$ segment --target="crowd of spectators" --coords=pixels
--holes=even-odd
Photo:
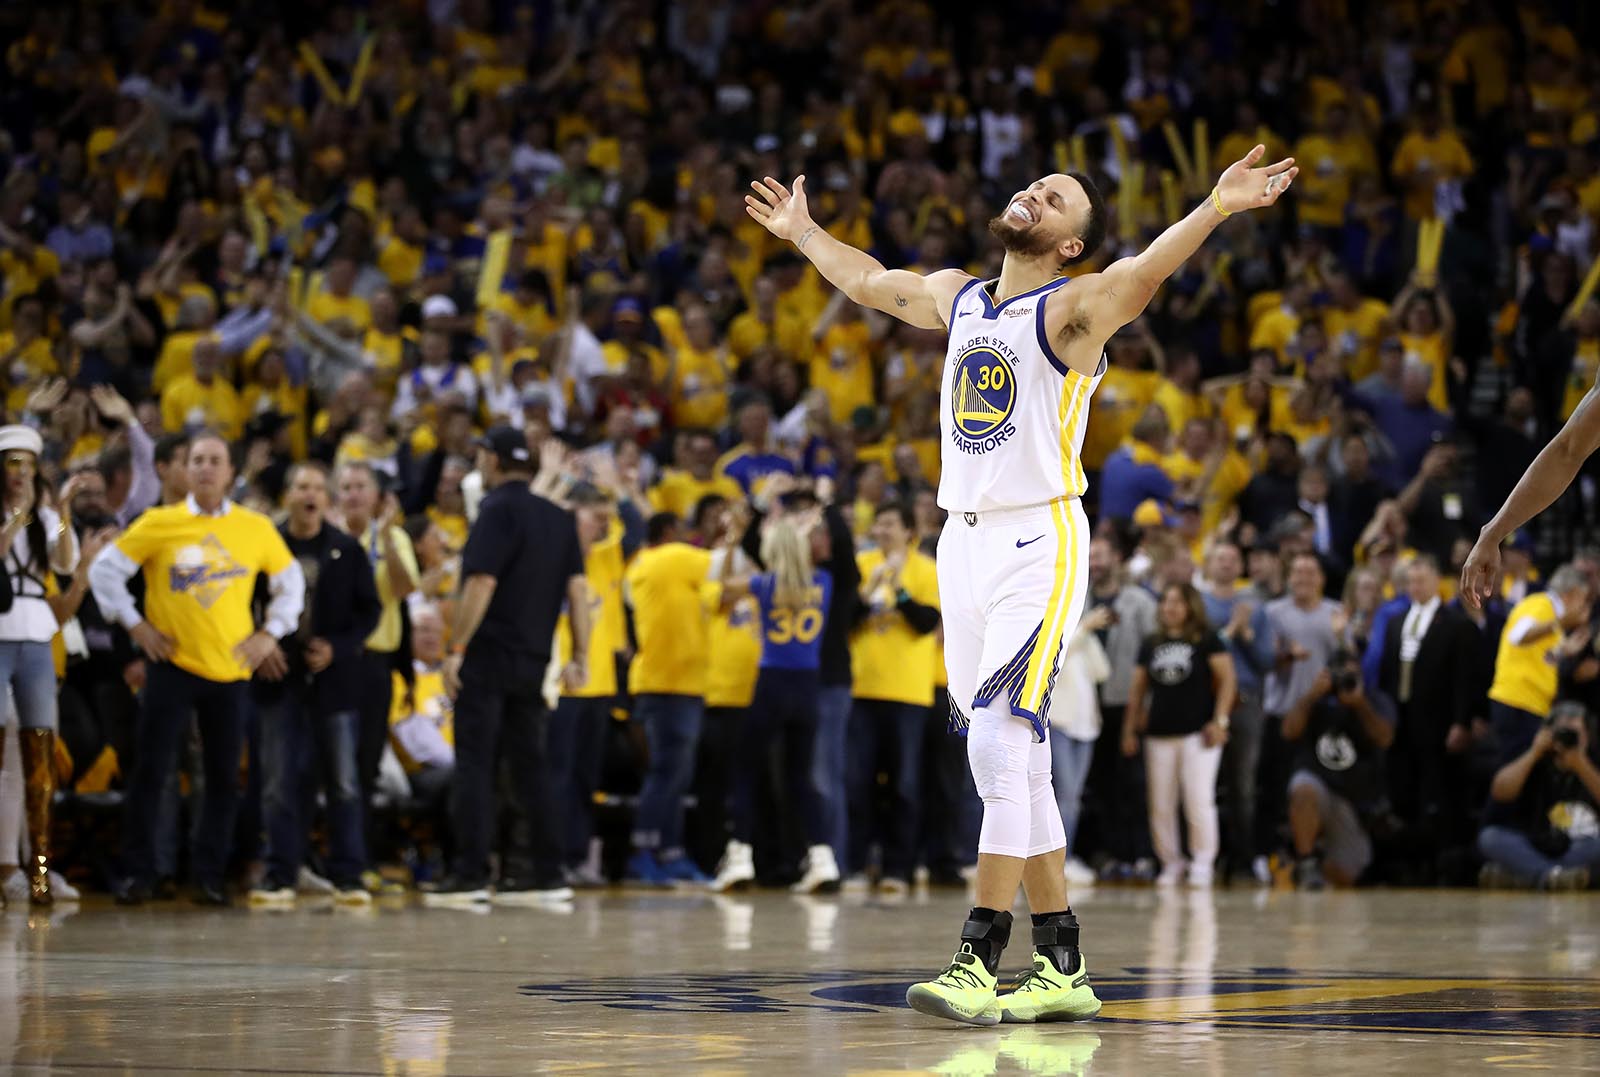
[[[1589,610],[1600,589],[1593,476],[1509,544],[1502,598],[1479,611],[1457,601],[1453,581],[1480,525],[1600,374],[1600,61],[1595,11],[1558,0],[1309,0],[1289,5],[1040,3],[954,8],[911,0],[568,0],[227,6],[161,2],[7,7],[0,87],[0,381],[8,421],[37,430],[41,496],[95,553],[153,506],[184,504],[195,437],[218,433],[234,451],[229,498],[313,535],[323,520],[362,541],[385,613],[367,610],[354,769],[309,780],[319,754],[269,730],[282,705],[251,709],[233,868],[272,861],[275,892],[337,874],[340,892],[438,872],[454,761],[445,667],[467,533],[484,492],[473,446],[491,426],[522,431],[542,493],[577,514],[595,627],[584,686],[549,677],[556,818],[511,822],[556,830],[573,880],[665,882],[711,873],[729,835],[724,803],[754,761],[737,750],[763,649],[754,598],[710,603],[707,626],[675,640],[707,715],[688,743],[646,742],[628,690],[639,625],[627,580],[641,548],[676,542],[716,549],[712,583],[760,562],[763,521],[802,513],[833,580],[813,745],[777,737],[840,810],[820,830],[840,869],[901,888],[918,869],[952,882],[972,854],[976,806],[959,741],[949,737],[930,558],[938,531],[940,337],[853,307],[743,212],[749,179],[807,174],[816,221],[891,267],[996,275],[1001,254],[985,227],[1010,194],[1048,171],[1088,171],[1108,196],[1113,236],[1087,270],[1143,246],[1257,141],[1302,170],[1278,208],[1227,223],[1110,345],[1085,440],[1093,597],[1053,696],[1057,780],[1077,879],[1240,879],[1351,883],[1474,880],[1581,887],[1600,856],[1593,708],[1600,666]],[[10,529],[12,589],[48,575],[60,704],[55,774],[92,836],[145,744],[140,697],[156,659],[87,589],[88,556],[30,563],[27,534]],[[196,762],[140,806],[154,886],[180,875],[190,819],[226,768]],[[818,882],[792,844],[794,771],[773,770],[764,799],[742,789],[740,832],[757,834],[754,875]],[[261,746],[305,770],[266,796],[280,808],[322,790],[332,847],[285,855],[264,837]],[[115,875],[105,842],[87,841],[55,859],[96,884]],[[0,810],[0,865],[21,864],[18,811]],[[347,814],[352,780],[365,803],[360,827]]]

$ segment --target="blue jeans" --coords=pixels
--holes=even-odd
[[[1491,725],[1500,759],[1509,759],[1519,755],[1529,747],[1544,721],[1543,715],[1513,707],[1497,701],[1490,701],[1489,706]]]
[[[852,871],[865,870],[870,837],[875,835],[881,843],[883,876],[909,881],[915,864],[916,845],[921,819],[921,779],[923,734],[928,708],[920,705],[878,700],[857,699],[851,731],[852,763],[850,810],[856,820],[877,825],[852,827],[849,863]],[[877,777],[881,770],[888,773],[889,804],[886,812],[877,801]]]
[[[1095,741],[1072,738],[1053,724],[1050,731],[1052,779],[1065,834],[1066,845],[1069,855],[1076,855],[1075,836],[1082,805],[1082,798],[1094,752]]]
[[[692,784],[704,713],[703,697],[674,694],[641,694],[635,698],[633,718],[644,726],[649,752],[648,766],[640,792],[632,837],[635,848],[676,852],[682,850],[684,841],[684,816],[683,799]]]
[[[847,864],[849,824],[848,799],[848,735],[853,702],[850,685],[822,685],[817,692],[817,722],[811,764],[811,782],[818,815],[816,831],[832,847],[839,864]]]
[[[548,752],[554,780],[553,796],[565,822],[559,825],[564,863],[571,867],[585,862],[593,829],[593,795],[600,782],[612,697],[572,697],[562,696],[550,717],[548,728]]]
[[[329,840],[328,876],[340,888],[357,887],[366,864],[361,791],[357,761],[361,712],[352,710],[319,715],[291,692],[277,701],[259,704],[263,787],[262,803],[267,842],[267,879],[272,887],[293,887],[303,860],[310,820],[303,817],[307,787],[320,774],[324,783]]]
[[[57,727],[58,686],[50,642],[6,640],[0,642],[0,686],[8,684],[12,687],[15,710],[21,729],[46,729],[54,731]]]
[[[1600,838],[1581,838],[1571,842],[1566,852],[1558,858],[1552,858],[1539,851],[1522,831],[1510,826],[1492,825],[1483,828],[1478,837],[1478,849],[1485,859],[1500,864],[1525,882],[1534,883],[1553,867],[1583,867],[1592,870],[1600,869]]]
[[[126,788],[123,845],[124,868],[135,883],[150,887],[155,881],[155,851],[162,793],[177,763],[180,746],[196,716],[200,728],[205,786],[192,857],[192,875],[199,884],[221,886],[227,865],[239,796],[239,763],[244,737],[248,682],[215,682],[197,676],[170,664],[149,662],[139,721],[137,757]]]

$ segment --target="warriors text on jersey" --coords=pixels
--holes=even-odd
[[[969,281],[955,298],[949,322],[949,343],[941,393],[942,470],[937,503],[949,512],[976,512],[1040,504],[1084,494],[1086,482],[1080,456],[1090,399],[1106,368],[1103,358],[1093,378],[1071,370],[1056,354],[1045,330],[1045,300],[1051,293],[1070,282],[1060,277],[1039,288],[995,304],[990,290],[997,282]]]

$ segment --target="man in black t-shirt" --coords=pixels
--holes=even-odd
[[[1600,870],[1600,767],[1590,746],[1595,743],[1594,732],[1582,703],[1558,703],[1527,749],[1508,759],[1493,778],[1485,826],[1479,836],[1479,849],[1487,861],[1479,881],[1486,886],[1536,886],[1550,890],[1588,888],[1594,873]]]
[[[1383,798],[1382,754],[1394,739],[1394,729],[1364,695],[1358,657],[1349,651],[1339,651],[1331,658],[1329,668],[1319,673],[1311,688],[1286,714],[1282,728],[1284,738],[1297,746],[1294,765],[1288,787],[1290,826],[1297,861],[1295,872],[1297,887],[1320,890],[1327,879],[1341,886],[1353,885],[1372,859],[1372,843],[1363,820],[1373,813]],[[1315,853],[1319,839],[1324,852],[1320,862]]]
[[[573,515],[530,491],[535,465],[523,432],[497,426],[479,444],[478,465],[488,489],[463,551],[461,593],[443,673],[446,687],[455,697],[454,728],[456,761],[451,800],[456,844],[455,873],[423,894],[428,904],[475,904],[489,901],[489,853],[495,828],[494,793],[497,762],[504,757],[524,816],[523,825],[513,828],[518,849],[508,849],[493,897],[500,902],[564,900],[572,895],[563,880],[557,811],[550,795],[554,785],[545,746],[547,713],[542,687],[563,603],[569,609],[573,657],[561,674],[566,687],[573,690],[587,682],[589,608],[581,547]]]

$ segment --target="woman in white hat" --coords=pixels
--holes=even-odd
[[[3,550],[4,566],[14,595],[10,610],[0,614],[0,683],[10,687],[20,740],[30,854],[25,870],[32,905],[48,905],[52,901],[48,865],[50,850],[50,810],[55,788],[53,764],[57,721],[57,683],[50,642],[60,628],[47,599],[51,572],[71,573],[80,555],[68,508],[77,479],[69,480],[62,492],[60,512],[45,504],[47,489],[38,467],[42,444],[40,433],[24,425],[0,425],[0,462],[3,466],[3,510],[7,534],[14,535]],[[14,849],[0,849],[0,864],[16,854]]]

